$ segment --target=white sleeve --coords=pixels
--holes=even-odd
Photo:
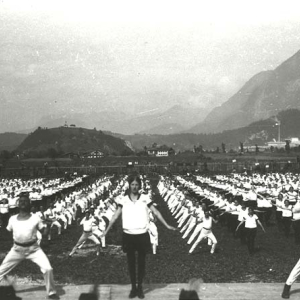
[[[146,199],[145,200],[148,207],[150,207],[153,203],[153,202],[150,196],[149,195],[145,195]]]
[[[8,231],[12,232],[13,231],[12,224],[12,216],[9,220],[8,224],[6,228]]]
[[[118,200],[116,202],[118,207],[121,207],[122,209],[124,202],[124,198],[126,197],[119,197],[115,200]]]

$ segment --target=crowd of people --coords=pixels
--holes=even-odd
[[[26,218],[32,219],[37,226],[25,244],[20,237],[13,238],[15,246],[11,249],[12,255],[8,255],[0,268],[0,281],[15,266],[11,261],[16,254],[14,247],[30,247],[35,246],[42,251],[40,245],[43,239],[52,240],[52,231],[57,229],[59,235],[71,225],[82,226],[83,230],[82,234],[68,256],[73,257],[77,250],[83,247],[87,240],[91,240],[97,247],[96,253],[99,257],[101,247],[106,249],[105,235],[123,209],[123,222],[125,226],[123,239],[129,239],[123,243],[123,250],[127,254],[129,265],[129,272],[132,283],[131,297],[138,295],[140,299],[144,297],[142,286],[145,270],[145,257],[150,245],[151,251],[155,255],[158,242],[158,233],[155,223],[157,218],[168,226],[155,208],[152,198],[152,190],[149,181],[143,176],[133,178],[137,186],[130,194],[130,182],[125,175],[112,183],[111,177],[103,176],[91,182],[83,183],[83,178],[77,177],[70,181],[58,179],[52,180],[39,179],[26,181],[14,180],[2,182],[1,189],[1,203],[6,209],[5,214],[1,214],[1,225],[11,231],[21,230],[12,226],[10,222],[18,217],[22,213],[20,203],[26,202],[26,198],[30,203],[30,212],[25,212]],[[41,258],[37,259],[29,255],[20,257],[18,259],[31,259],[40,266],[45,278],[48,295],[51,299],[57,297],[53,281],[52,269],[48,260],[39,250]],[[136,205],[125,209],[132,200],[124,201],[129,196],[134,197],[138,196],[138,203],[145,202],[146,206]],[[16,192],[16,211],[9,205],[8,200],[12,190]],[[133,230],[144,231],[142,239],[134,242],[131,236]],[[138,251],[138,287],[135,286],[135,251]],[[136,209],[136,213],[141,217],[138,223],[133,216],[131,209]],[[141,241],[145,244],[142,249],[131,246]],[[145,226],[141,228],[134,228],[140,226],[143,221]],[[125,214],[129,217],[124,221]],[[29,207],[27,202],[25,210]],[[48,268],[42,268],[46,264]],[[149,237],[149,245],[147,237]]]
[[[47,291],[50,298],[57,297],[55,290],[51,265],[39,246],[43,239],[52,240],[53,230],[57,230],[58,236],[71,225],[82,226],[83,232],[69,254],[70,258],[90,239],[96,246],[96,256],[100,255],[101,250],[106,248],[105,237],[119,216],[122,215],[123,239],[122,249],[127,255],[129,273],[132,287],[128,298],[137,297],[144,298],[142,284],[145,274],[145,257],[148,252],[156,254],[158,243],[158,231],[155,223],[157,219],[169,230],[176,230],[166,222],[156,207],[153,197],[154,192],[149,180],[144,176],[125,176],[112,180],[112,177],[104,176],[88,181],[86,176],[76,176],[72,178],[23,180],[17,179],[9,180],[3,179],[0,183],[0,225],[13,233],[15,245],[0,267],[0,281],[21,259],[31,259],[39,265],[45,277]],[[276,225],[282,235],[288,238],[293,227],[295,243],[300,245],[300,219],[299,176],[295,174],[283,174],[275,173],[246,175],[248,174],[236,174],[209,176],[161,176],[157,187],[160,194],[178,225],[178,230],[191,248],[189,254],[193,253],[202,240],[207,240],[211,254],[215,253],[218,244],[217,237],[213,232],[213,226],[218,223],[235,237],[239,236],[241,244],[246,244],[250,255],[256,253],[255,240],[258,226],[265,232],[265,227]],[[22,220],[30,219],[35,228],[26,240],[17,232],[24,230],[19,224]],[[300,273],[300,260],[289,277],[282,297],[288,296],[291,286]],[[27,256],[21,251],[24,247],[33,250]],[[30,255],[38,249],[39,256]],[[137,252],[137,267],[138,271],[136,277],[136,257]]]
[[[200,176],[184,178],[180,176],[171,178],[162,176],[158,186],[161,195],[166,202],[171,213],[177,221],[183,240],[189,236],[187,243],[190,244],[195,241],[189,251],[190,255],[203,239],[207,239],[213,255],[217,244],[217,239],[212,231],[213,223],[219,223],[228,229],[235,236],[239,235],[241,244],[247,244],[250,256],[255,253],[255,240],[258,226],[266,233],[264,226],[276,225],[272,222],[274,218],[279,231],[288,239],[292,226],[294,230],[295,243],[300,244],[300,193],[299,174],[288,174],[271,173],[269,174],[237,174],[210,176]],[[289,298],[290,288],[300,274],[300,259],[292,271],[286,283],[282,294],[282,298]]]

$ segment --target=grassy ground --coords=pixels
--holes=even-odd
[[[284,282],[299,257],[299,247],[294,244],[293,237],[285,238],[278,230],[276,226],[266,227],[267,233],[263,234],[259,229],[255,244],[260,245],[260,251],[253,256],[249,256],[246,248],[224,228],[217,224],[213,230],[218,241],[218,251],[212,256],[205,241],[190,257],[188,253],[189,247],[178,232],[169,231],[158,223],[159,238],[158,255],[147,255],[147,268],[146,283],[165,283],[186,282],[193,277],[203,278],[204,282]],[[126,257],[121,250],[121,221],[120,218],[107,236],[108,251],[97,258],[94,247],[90,243],[75,254],[73,258],[69,259],[67,255],[81,234],[81,229],[74,225],[60,236],[54,234],[53,241],[49,244],[44,244],[43,248],[48,255],[54,269],[55,279],[58,283],[90,283],[94,282],[116,284],[129,283],[129,277],[127,271]],[[43,278],[37,266],[30,262],[24,261],[10,273],[16,275],[26,282],[30,281],[41,282]],[[0,262],[11,247],[12,243],[8,233],[2,229],[0,233]],[[160,211],[168,222],[172,225],[176,224],[162,199],[158,199]]]

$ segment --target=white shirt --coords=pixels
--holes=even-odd
[[[256,220],[258,220],[258,219],[257,215],[253,214],[251,217],[248,213],[247,216],[245,218],[245,228],[257,228],[257,225]]]
[[[284,201],[281,201],[278,199],[276,199],[276,211],[282,211],[282,207],[281,209],[283,202]]]
[[[130,234],[142,234],[148,231],[149,224],[149,220],[148,207],[151,206],[152,201],[148,195],[141,194],[138,200],[134,202],[130,199],[128,195],[120,199],[118,205],[122,207],[122,223],[124,232]]]
[[[300,201],[297,201],[297,202],[293,208],[293,218],[296,220],[300,220]]]
[[[246,197],[242,200],[247,201],[256,201],[257,199],[257,195],[254,191],[250,190],[245,196]]]
[[[48,208],[44,213],[47,217],[47,218],[51,219],[55,219],[56,217],[56,213],[55,209]]]
[[[18,203],[17,204],[18,200],[18,197],[9,197],[8,200],[9,208],[16,208]]]
[[[286,209],[282,209],[282,217],[291,217],[293,216],[292,209],[292,205],[287,206],[287,208],[284,204],[282,207]]]
[[[41,219],[36,215],[31,215],[29,219],[25,220],[18,220],[17,217],[19,215],[13,215],[9,220],[9,222],[7,228],[8,231],[13,232],[13,240],[19,243],[28,243],[37,240],[37,231],[40,230],[46,226],[43,224]]]
[[[3,214],[9,213],[9,204],[0,204],[0,213]]]
[[[240,222],[246,219],[246,217],[248,214],[248,208],[244,209],[246,210],[240,209],[238,217],[238,221],[240,221]]]
[[[64,205],[64,203],[62,202],[57,202],[56,201],[55,206],[57,212],[62,212]]]
[[[81,221],[80,224],[81,225],[83,225],[83,230],[89,232],[93,231],[92,230],[93,225],[95,221],[95,218],[93,217],[89,217],[88,221],[85,216]]]
[[[260,208],[271,208],[272,206],[272,204],[266,199],[262,199],[258,198],[257,201],[257,207]]]
[[[212,218],[211,216],[207,218],[205,217],[203,217],[203,221],[202,225],[203,223],[203,228],[209,230],[213,229],[212,228]]]

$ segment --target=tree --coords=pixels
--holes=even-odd
[[[216,153],[219,153],[220,151],[219,147],[216,148]]]
[[[198,148],[199,150],[198,149],[199,153],[203,153],[203,146],[201,145],[200,144]]]
[[[51,158],[53,159],[57,157],[58,157],[58,152],[53,148],[49,148],[47,151],[47,155]]]
[[[244,146],[243,142],[240,142],[240,152],[243,153],[244,151]]]
[[[255,153],[258,154],[259,152],[259,148],[257,144],[255,144]]]
[[[290,148],[291,150],[290,145],[290,141],[288,140],[286,140],[286,143],[285,148],[286,152],[290,152]]]
[[[2,150],[0,153],[0,158],[4,160],[7,160],[11,158],[12,157],[10,152],[6,150]]]
[[[225,143],[223,143],[221,144],[222,150],[223,151],[221,152],[226,153],[226,147]]]

